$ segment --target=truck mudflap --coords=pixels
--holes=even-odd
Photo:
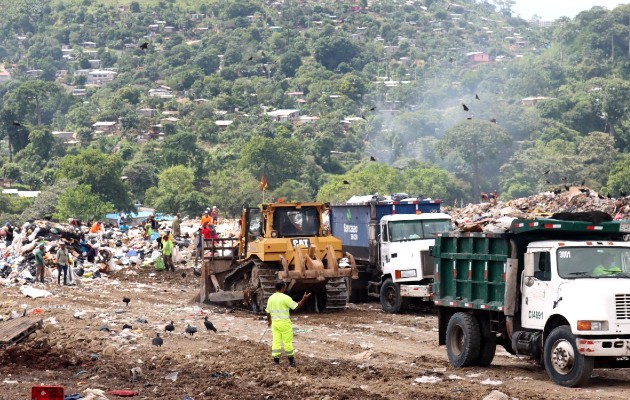
[[[403,297],[408,297],[427,298],[427,301],[430,297],[430,285],[414,285],[400,284],[400,295]]]
[[[576,342],[578,350],[583,356],[602,357],[619,357],[630,356],[630,338],[595,339],[582,337],[583,338],[576,338]]]

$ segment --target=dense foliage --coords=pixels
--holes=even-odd
[[[227,215],[237,215],[243,204],[256,204],[263,200],[258,183],[264,175],[269,187],[265,196],[299,200],[342,201],[355,194],[406,192],[449,201],[475,201],[481,191],[497,191],[505,199],[582,181],[595,190],[616,195],[629,190],[630,117],[625,100],[630,93],[629,4],[612,10],[596,7],[546,29],[511,16],[511,1],[383,0],[379,2],[292,0],[269,2],[249,0],[173,1],[116,3],[102,0],[51,2],[43,0],[0,0],[4,16],[0,24],[0,72],[9,71],[11,79],[0,78],[0,163],[2,175],[24,189],[40,190],[47,200],[2,200],[0,212],[13,218],[89,216],[105,208],[130,209],[137,201],[166,212],[196,213],[216,203]],[[93,124],[98,121],[117,123],[111,134]],[[286,119],[269,112],[283,110],[299,110]],[[73,132],[75,140],[70,143],[56,132]],[[97,81],[87,71],[101,71]],[[110,82],[103,71],[117,73]],[[475,51],[489,58],[475,60]]]

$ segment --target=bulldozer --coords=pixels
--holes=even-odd
[[[355,261],[351,253],[342,254],[341,239],[331,236],[329,229],[325,228],[324,217],[329,211],[329,203],[303,202],[292,203],[276,202],[264,204],[259,208],[244,207],[239,225],[240,233],[239,238],[203,240],[203,264],[201,274],[201,302],[223,303],[242,306],[258,313],[264,312],[268,298],[275,292],[275,283],[280,280],[287,282],[287,294],[299,300],[305,291],[313,293],[315,311],[345,308],[349,300],[350,280],[359,278]]]

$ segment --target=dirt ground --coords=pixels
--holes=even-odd
[[[7,314],[27,303],[29,314],[36,307],[43,308],[44,326],[53,325],[38,331],[22,343],[0,350],[0,400],[28,399],[33,384],[64,385],[66,394],[81,393],[88,388],[105,390],[130,389],[138,391],[137,399],[163,399],[182,400],[186,395],[196,400],[206,399],[481,399],[495,389],[517,399],[626,399],[630,384],[630,370],[596,370],[588,385],[581,389],[568,389],[553,384],[539,367],[527,360],[514,357],[500,349],[490,368],[454,369],[448,365],[445,349],[437,346],[437,318],[430,313],[418,311],[400,315],[382,313],[378,303],[351,305],[344,311],[319,314],[301,311],[293,316],[298,368],[289,368],[285,357],[279,367],[271,365],[270,348],[271,335],[263,318],[246,311],[198,304],[193,301],[200,285],[191,272],[183,279],[180,269],[174,273],[137,269],[122,271],[106,279],[95,280],[80,287],[46,286],[54,295],[44,299],[25,298],[16,287],[3,288],[0,297],[0,313]],[[205,314],[216,325],[218,333],[204,331],[203,320]],[[150,344],[157,331],[164,339],[164,346],[159,350]],[[183,333],[187,324],[199,327],[199,332],[191,337]],[[142,369],[142,376],[132,383],[130,370],[135,367]],[[176,327],[174,334],[165,334],[164,327],[171,319]],[[127,308],[122,301],[124,295],[132,300]],[[177,371],[176,381],[164,378]],[[122,330],[124,323],[132,325],[132,330]],[[111,332],[99,330],[106,325]],[[58,324],[50,324],[51,316]]]

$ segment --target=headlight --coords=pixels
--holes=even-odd
[[[409,269],[411,270],[395,270],[395,275],[396,279],[417,277],[417,271],[413,269]]]
[[[608,331],[608,321],[598,321],[582,320],[577,321],[577,327],[578,331]]]
[[[277,231],[273,230],[272,232],[271,230],[271,236],[272,238],[276,238],[278,236]]]

